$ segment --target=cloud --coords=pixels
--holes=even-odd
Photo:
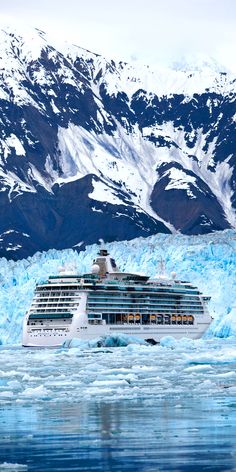
[[[1,5],[1,11],[5,18],[16,18],[31,25],[51,32],[52,35],[67,39],[81,46],[110,57],[129,60],[130,58],[148,63],[162,62],[167,63],[187,54],[205,53],[225,63],[229,67],[234,68],[234,46],[236,39],[235,19],[236,15],[236,0],[217,1],[213,0],[144,0],[121,0],[117,1],[105,0],[85,2],[84,0],[39,0],[36,4],[29,0],[12,0]]]

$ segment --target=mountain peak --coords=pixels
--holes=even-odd
[[[87,244],[103,239],[109,241],[178,231],[190,234],[204,233],[236,226],[235,201],[235,103],[234,98],[235,82],[230,75],[217,72],[205,59],[192,71],[150,67],[135,63],[115,62],[74,45],[59,44],[42,31],[36,29],[2,28],[0,35],[1,64],[0,91],[0,206],[3,210],[0,225],[0,255],[14,258],[26,256],[38,250],[76,246],[81,239]]]
[[[204,72],[208,71],[214,73],[231,73],[229,69],[228,69],[217,61],[217,60],[212,57],[201,53],[191,54],[185,55],[173,62],[171,66],[174,70],[180,71],[191,72],[191,71]]]

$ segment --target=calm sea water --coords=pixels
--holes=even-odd
[[[233,344],[194,344],[170,349],[158,347],[148,348],[140,346],[114,349],[106,352],[100,351],[83,352],[78,350],[49,351],[0,350],[0,471],[32,471],[47,472],[56,471],[149,472],[168,471],[195,472],[206,471],[223,472],[236,471],[236,411],[235,364],[236,352]]]

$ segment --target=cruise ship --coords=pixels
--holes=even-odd
[[[145,275],[119,271],[115,261],[105,248],[99,250],[97,258],[93,262],[91,272],[80,275],[69,272],[63,267],[57,276],[50,276],[46,282],[37,285],[31,306],[24,318],[23,327],[23,346],[30,347],[46,347],[61,346],[66,341],[76,338],[87,340],[121,333],[137,337],[152,343],[158,343],[162,337],[170,335],[176,338],[186,337],[194,339],[200,338],[211,323],[211,318],[206,307],[210,297],[204,296],[198,289],[190,283],[178,280],[173,272],[171,278],[162,274],[153,279]]]

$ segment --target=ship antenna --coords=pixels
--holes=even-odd
[[[105,244],[104,240],[100,238],[99,240],[100,246],[99,254],[103,256],[107,256],[108,254],[108,252],[105,246]]]
[[[99,240],[100,245],[100,249],[105,249],[105,243],[103,239],[101,237]]]
[[[161,255],[160,264],[159,262],[160,271],[160,275],[165,276],[166,274],[166,267],[165,262],[162,256]]]

